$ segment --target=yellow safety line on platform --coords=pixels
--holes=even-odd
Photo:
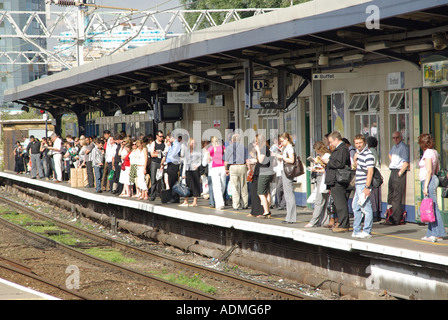
[[[408,240],[423,243],[432,244],[444,246],[448,246],[448,243],[433,242],[423,240],[419,239],[414,239],[403,237],[391,235],[384,234],[376,232],[372,232],[372,235],[378,235],[395,238],[404,240]],[[443,239],[442,241],[444,241]]]

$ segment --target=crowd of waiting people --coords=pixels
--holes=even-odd
[[[238,134],[232,134],[226,142],[212,136],[209,141],[183,140],[182,135],[175,136],[158,131],[155,136],[132,138],[124,132],[112,136],[109,130],[105,130],[102,137],[68,136],[64,139],[54,133],[48,138],[37,139],[30,136],[24,147],[18,140],[14,149],[16,173],[29,172],[32,179],[50,179],[57,183],[70,180],[70,168],[86,168],[87,174],[86,188],[95,188],[98,193],[107,191],[120,197],[131,197],[141,200],[155,201],[158,196],[165,203],[177,203],[181,206],[197,206],[199,197],[208,198],[210,207],[222,210],[227,204],[235,210],[250,209],[247,217],[270,218],[272,208],[287,210],[283,223],[296,223],[297,214],[293,180],[285,175],[283,165],[295,161],[294,143],[291,135],[286,132],[271,141],[259,133],[247,148]],[[309,157],[311,176],[315,185],[312,203],[314,208],[311,220],[304,227],[326,227],[337,233],[352,231],[352,238],[370,238],[373,222],[381,220],[381,185],[374,186],[374,168],[378,166],[377,141],[374,136],[356,135],[353,140],[354,146],[338,132],[332,132],[312,146],[317,157]],[[389,170],[387,219],[381,223],[393,225],[403,224],[406,216],[401,202],[406,189],[406,174],[409,168],[409,148],[404,142],[400,132],[393,132],[394,145],[389,153]],[[436,189],[438,185],[439,158],[430,134],[422,134],[418,141],[423,153],[419,165],[423,194],[433,200],[436,220],[428,224],[428,232],[421,240],[434,241],[442,240],[446,235],[442,218],[437,205]],[[355,173],[351,183],[339,182],[339,170],[349,167]],[[182,181],[188,188],[188,194],[181,197],[174,187]],[[348,219],[354,217],[352,229]],[[349,197],[353,191],[353,198],[350,205]]]
[[[282,162],[294,163],[294,153],[292,137],[287,133],[280,135],[271,146],[263,135],[257,135],[249,148],[245,146],[238,134],[231,135],[227,142],[211,136],[210,141],[197,142],[192,137],[187,141],[182,140],[182,136],[165,135],[162,131],[158,131],[155,136],[133,138],[122,132],[114,136],[106,129],[101,137],[73,137],[68,135],[63,139],[55,133],[48,138],[37,139],[31,135],[23,144],[17,141],[14,151],[16,162],[15,173],[29,172],[32,179],[47,179],[57,183],[70,182],[70,173],[72,168],[86,168],[87,180],[85,187],[95,188],[97,193],[108,191],[121,197],[132,197],[142,200],[154,201],[163,194],[164,202],[177,203],[181,206],[198,206],[198,197],[208,198],[210,207],[220,210],[224,209],[226,204],[236,210],[251,208],[248,216],[262,218],[270,218],[272,207],[287,210],[286,223],[296,223],[296,204],[293,188],[293,181],[282,174]],[[181,181],[189,188],[189,193],[180,204],[180,194],[172,187]]]

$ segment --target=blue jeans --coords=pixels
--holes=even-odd
[[[103,167],[101,166],[94,166],[93,169],[94,169],[96,184],[95,182],[97,192],[101,191],[101,182],[103,174]]]
[[[446,232],[444,226],[443,220],[437,204],[437,195],[436,191],[439,184],[439,180],[437,176],[433,175],[429,183],[428,188],[428,195],[433,201],[434,205],[435,221],[431,223],[428,223],[428,227],[426,237],[434,236],[435,237],[442,237],[446,236]],[[424,180],[422,183],[422,190],[424,186]]]
[[[356,234],[361,232],[361,227],[362,217],[364,213],[364,224],[363,231],[370,234],[372,229],[373,219],[373,214],[372,205],[370,199],[370,195],[367,199],[363,207],[359,206],[358,201],[360,196],[363,192],[365,185],[364,184],[360,185],[355,185],[355,192],[352,204],[352,207],[354,214],[353,232]]]
[[[206,177],[208,178],[209,195],[209,205],[214,207],[215,205],[213,190],[213,187],[212,180],[211,176]]]

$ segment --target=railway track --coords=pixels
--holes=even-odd
[[[306,300],[313,299],[308,296],[296,293],[232,275],[221,271],[183,261],[153,252],[121,242],[104,235],[89,231],[72,224],[50,217],[31,208],[22,205],[5,197],[0,197],[0,202],[18,211],[36,218],[40,220],[49,221],[60,228],[81,236],[92,241],[91,246],[107,246],[128,254],[130,253],[134,255],[162,263],[163,265],[168,264],[179,270],[188,270],[189,273],[199,274],[223,283],[229,283],[240,288],[249,288],[247,289],[262,295],[267,299],[298,300]],[[87,254],[75,247],[62,244],[42,235],[34,233],[1,218],[0,222],[19,232],[24,233],[36,240],[61,249],[78,258],[100,265],[119,270],[124,273],[149,281],[155,282],[159,286],[167,290],[171,290],[178,293],[185,298],[203,300],[211,300],[220,299],[219,296],[208,294],[177,284],[173,283],[137,270],[131,269]]]
[[[26,266],[13,260],[4,257],[0,257],[0,269],[16,274],[19,274],[27,278],[38,282],[44,285],[49,286],[64,293],[64,294],[68,294],[68,297],[73,297],[74,299],[87,300],[94,300],[93,296],[79,292],[75,290],[69,289],[65,286],[59,284],[49,279],[44,278],[36,274],[30,269]]]

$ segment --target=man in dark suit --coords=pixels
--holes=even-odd
[[[351,166],[350,155],[348,149],[343,141],[340,132],[332,132],[328,137],[329,143],[334,149],[329,159],[324,161],[327,161],[326,170],[327,168],[326,174],[325,183],[330,189],[331,195],[334,201],[338,218],[339,225],[335,225],[332,229],[333,232],[345,232],[349,231],[350,225],[349,219],[347,191],[346,190],[348,185],[338,183],[336,180],[336,173],[338,169],[342,169],[346,166]]]

